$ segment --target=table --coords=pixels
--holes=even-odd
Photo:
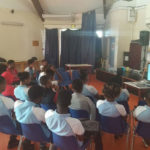
[[[90,72],[92,72],[92,67],[94,67],[90,64],[66,64],[65,66],[66,70],[72,70],[70,69],[74,70],[78,70],[85,69],[89,71]]]
[[[142,86],[142,82],[124,82],[125,88],[130,89],[128,88],[132,88],[138,91],[138,97],[140,101],[142,99],[142,95],[143,95],[148,91],[150,90],[150,87],[143,84]]]
[[[117,75],[118,74],[114,73],[100,69],[96,69],[96,78],[99,80],[104,82],[108,82],[109,80]],[[122,76],[122,82],[135,82],[137,81],[133,79],[126,76]]]

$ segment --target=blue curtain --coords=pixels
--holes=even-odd
[[[80,52],[80,45],[79,45],[81,38],[81,32],[80,30],[76,31],[68,30],[64,32],[62,32],[61,37],[62,41],[61,39],[61,67],[64,67],[66,63],[67,64],[79,64],[81,63],[80,56],[81,55]]]
[[[82,29],[80,30],[74,31],[68,30],[64,32],[62,32],[62,38],[61,36],[62,41],[61,50],[61,66],[64,67],[66,63],[77,64],[91,64],[95,66],[95,62],[96,44],[96,16],[95,11],[90,11],[92,12],[85,13],[83,14],[82,21]]]
[[[93,11],[91,11],[83,14],[82,19],[82,32],[81,49],[81,63],[93,64],[91,65],[95,66],[95,61],[96,45],[96,15],[95,10]]]
[[[46,29],[46,36],[45,51],[45,58],[48,62],[50,64],[55,65],[53,66],[58,67],[59,65],[59,55],[58,48],[59,50],[58,43],[58,30],[56,29],[50,29],[52,30]]]

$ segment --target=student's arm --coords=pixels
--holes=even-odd
[[[147,107],[141,106],[139,106],[134,110],[133,115],[137,120],[138,118],[138,116],[147,109],[145,108]]]
[[[95,120],[96,116],[96,108],[93,102],[88,98],[87,97],[87,101],[90,109],[90,120]]]
[[[68,117],[66,120],[70,126],[74,134],[80,137],[82,137],[83,136],[85,131],[80,121],[80,120],[74,118]]]
[[[123,105],[117,104],[115,105],[121,116],[126,117],[127,115],[127,113]]]
[[[14,101],[10,98],[4,97],[2,98],[4,105],[5,105],[7,109],[12,110],[14,107]]]
[[[59,72],[58,72],[54,66],[50,66],[52,67],[50,69],[56,73],[59,79],[59,82],[62,82],[62,77]]]
[[[37,119],[38,120],[44,123],[45,123],[45,110],[41,108],[37,107],[33,107],[33,112]]]

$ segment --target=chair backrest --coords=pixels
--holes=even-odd
[[[89,119],[90,117],[89,113],[87,111],[83,110],[77,110],[69,108],[70,113],[73,118],[77,118],[78,119],[82,118]]]
[[[147,105],[146,101],[144,100],[140,100],[138,104],[138,106],[142,106]]]
[[[72,80],[79,79],[80,79],[80,75],[78,70],[73,70],[72,73]]]
[[[21,135],[21,130],[17,129],[15,125],[9,116],[5,115],[7,116],[0,116],[0,132],[7,134],[14,135]]]
[[[126,122],[121,116],[117,117],[113,118],[115,117],[109,117],[100,115],[100,123],[103,131],[108,133],[115,134],[120,134],[125,133],[127,128],[127,124]]]
[[[128,101],[119,101],[116,103],[123,105],[124,106],[127,113],[128,115],[130,113],[130,109],[129,106]]]
[[[56,148],[60,148],[62,150],[80,150],[80,148],[78,144],[77,139],[76,140],[75,136],[60,136],[54,133],[52,133],[53,139],[53,143],[58,147]]]
[[[46,136],[41,126],[42,125],[36,124],[23,124],[21,123],[22,132],[25,137],[29,140],[37,142],[50,142],[51,138]]]
[[[150,123],[148,123],[140,122],[139,120],[138,125],[136,131],[137,134],[142,137],[146,139],[150,139]]]

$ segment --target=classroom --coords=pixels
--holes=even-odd
[[[146,150],[150,150],[150,0],[63,0],[0,0],[0,150]]]

